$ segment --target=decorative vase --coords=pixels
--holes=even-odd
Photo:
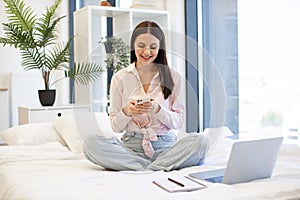
[[[104,0],[100,2],[100,5],[103,6],[111,7],[112,6],[111,3],[106,0]]]
[[[38,90],[39,98],[40,102],[42,105],[43,106],[53,106],[54,102],[55,102],[56,94],[56,90]]]

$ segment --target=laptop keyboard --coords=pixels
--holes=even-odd
[[[223,176],[218,176],[220,177],[215,177],[204,179],[207,181],[214,183],[221,183],[223,179]]]

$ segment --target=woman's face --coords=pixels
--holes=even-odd
[[[137,61],[136,66],[145,65],[152,63],[155,59],[156,58],[160,47],[159,46],[159,40],[154,36],[149,33],[144,33],[146,34],[142,34],[137,37],[134,44],[135,52],[137,59]]]

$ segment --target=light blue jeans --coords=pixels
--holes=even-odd
[[[205,158],[208,148],[207,142],[204,136],[199,134],[192,134],[181,139],[180,141],[176,142],[177,136],[171,132],[167,134],[158,136],[157,141],[151,141],[152,145],[155,151],[154,155],[151,159],[145,155],[142,146],[143,135],[135,133],[126,133],[122,136],[121,141],[116,138],[105,138],[104,136],[94,135],[87,138],[84,142],[84,151],[85,155],[90,161],[107,169],[116,170],[160,170],[169,171],[191,166],[201,165]]]

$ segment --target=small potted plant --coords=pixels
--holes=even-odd
[[[112,36],[110,37],[105,37],[98,43],[103,44],[104,44],[107,55],[106,60],[105,59],[107,69],[111,69],[114,73],[118,71],[123,68],[127,67],[130,63],[130,47],[120,38],[114,37],[116,36]]]
[[[3,46],[8,45],[20,50],[21,54],[22,65],[25,70],[40,70],[44,83],[44,90],[39,90],[40,103],[44,106],[53,106],[55,99],[55,90],[51,90],[51,86],[62,79],[53,80],[53,73],[58,70],[64,72],[64,78],[69,77],[79,84],[87,84],[91,81],[94,81],[100,77],[103,70],[101,66],[91,63],[79,63],[69,67],[70,55],[70,45],[73,38],[70,38],[66,43],[57,42],[58,36],[57,24],[66,16],[57,16],[56,11],[63,0],[56,0],[52,6],[46,8],[46,11],[39,19],[30,6],[25,5],[24,1],[18,0],[3,0],[5,4],[5,11],[9,22],[3,23],[3,27],[6,37],[0,37],[0,42]],[[50,94],[50,96],[43,97],[43,93]]]
[[[104,62],[106,62],[106,66],[108,73],[107,79],[108,79],[107,87],[108,91],[108,95],[107,97],[109,100],[110,85],[111,79],[114,73],[126,67],[130,64],[130,47],[120,38],[114,37],[116,36],[112,36],[110,37],[103,37],[100,41],[99,43],[104,45],[106,52],[107,56]]]

